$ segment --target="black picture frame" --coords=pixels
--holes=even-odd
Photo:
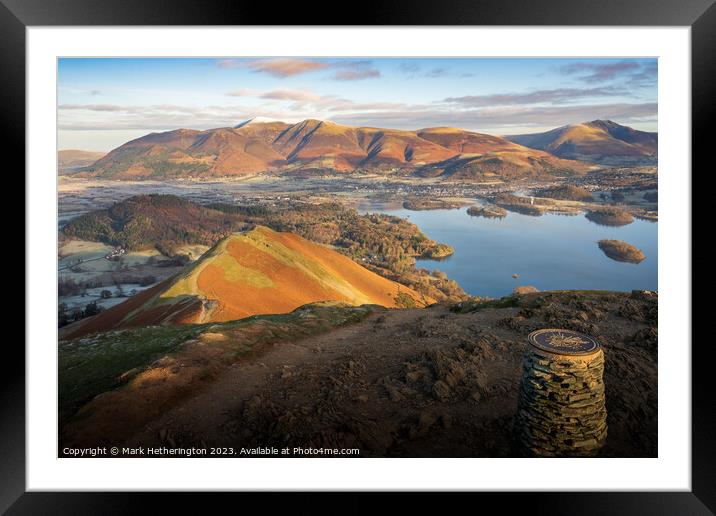
[[[713,0],[470,0],[364,2],[341,6],[324,2],[283,4],[213,0],[130,0],[119,1],[75,0],[0,0],[0,67],[2,78],[0,101],[5,146],[19,161],[17,170],[24,169],[25,127],[25,30],[27,26],[150,25],[560,25],[585,26],[691,26],[692,43],[692,145],[694,169],[699,163],[709,163],[709,129],[715,116],[714,101],[716,70],[716,7]],[[713,420],[712,343],[707,339],[692,345],[692,492],[540,493],[480,493],[478,504],[498,502],[502,513],[525,509],[534,514],[714,514],[716,507],[716,430]],[[187,493],[156,494],[25,492],[25,354],[16,339],[6,339],[0,404],[0,509],[8,514],[124,514],[150,508],[150,498],[161,497],[165,513],[173,506],[180,506],[182,513],[207,506],[206,493],[190,497]],[[341,512],[365,511],[369,506],[383,503],[383,496],[373,493],[341,502]],[[293,511],[317,511],[321,505],[331,510],[332,503],[317,501],[305,493],[292,498]],[[425,509],[431,506],[422,494],[413,494],[409,500]],[[261,503],[254,494],[242,494],[245,503]],[[235,494],[211,495],[226,498]],[[668,343],[685,346],[689,343]]]

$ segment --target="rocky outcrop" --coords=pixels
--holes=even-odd
[[[513,289],[513,294],[520,295],[534,293],[540,292],[539,291],[536,287],[529,285],[525,285],[523,286],[518,286]]]

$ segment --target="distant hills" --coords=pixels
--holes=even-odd
[[[595,120],[590,122],[564,126],[542,133],[517,135],[507,137],[511,141],[531,148],[546,151],[561,158],[585,161],[610,166],[656,165],[658,150],[658,133],[639,131],[608,120]]]
[[[238,205],[222,203],[202,205],[188,199],[168,194],[136,195],[120,201],[105,209],[94,210],[74,218],[62,227],[62,238],[76,239],[100,242],[132,251],[156,249],[168,256],[174,256],[176,248],[187,244],[212,246],[226,236],[262,225],[275,230],[295,233],[317,242],[341,248],[356,258],[365,259],[378,255],[398,260],[407,256],[418,257],[445,257],[452,253],[450,247],[427,238],[416,225],[402,218],[383,214],[361,215],[357,211],[333,202],[321,203],[287,202],[279,206]]]
[[[349,258],[325,246],[311,242],[295,234],[275,231],[259,225],[251,231],[229,235],[178,275],[95,316],[68,327],[67,336],[75,337],[84,334],[120,328],[165,324],[208,323],[236,320],[257,314],[287,313],[305,304],[322,301],[337,301],[352,305],[375,304],[387,307],[424,306],[435,301],[409,288],[382,277],[357,264]]]
[[[118,202],[106,209],[96,210],[82,215],[73,219],[63,228],[62,233],[70,238],[101,242],[131,250],[139,250],[155,248],[168,255],[172,255],[174,248],[183,244],[197,244],[212,246],[227,235],[247,228],[244,220],[236,216],[203,206],[184,198],[171,195],[153,195],[133,196]]]
[[[80,176],[116,179],[154,179],[188,177],[214,177],[272,172],[276,173],[317,172],[349,173],[360,170],[390,170],[421,177],[434,177],[465,181],[506,180],[530,177],[551,177],[583,174],[595,168],[595,164],[617,166],[652,164],[657,160],[657,134],[639,131],[608,121],[596,121],[563,127],[544,133],[514,136],[506,138],[446,127],[422,129],[414,131],[348,126],[312,119],[293,124],[265,119],[251,119],[236,126],[201,131],[185,129],[149,134],[116,148],[80,172]]]
[[[58,170],[60,175],[75,173],[79,168],[91,165],[104,156],[104,152],[77,150],[71,149],[73,150],[62,150],[58,151]]]

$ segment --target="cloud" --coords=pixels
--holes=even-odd
[[[527,105],[545,103],[551,103],[558,104],[567,103],[586,98],[605,97],[629,94],[624,88],[605,87],[595,88],[562,88],[546,90],[539,90],[523,93],[513,93],[451,97],[446,98],[443,102],[474,107],[502,105]]]
[[[282,102],[293,102],[290,109],[297,110],[305,109],[310,106],[315,108],[320,107],[325,108],[334,105],[344,105],[351,102],[334,95],[320,95],[307,90],[289,89],[278,89],[266,91],[247,89],[242,89],[226,94],[230,96],[241,97],[251,97]]]
[[[85,105],[65,104],[59,106],[58,117],[58,129],[65,130],[142,130],[147,132],[169,130],[180,128],[203,129],[233,126],[239,121],[256,116],[263,116],[280,119],[288,114],[284,111],[272,112],[265,109],[260,110],[242,106],[184,106],[164,104],[160,105],[107,105],[89,104]]]
[[[115,105],[107,104],[63,104],[58,106],[58,109],[63,110],[77,110],[100,111],[121,111],[126,110],[124,106]]]
[[[344,70],[336,72],[332,77],[334,80],[341,81],[351,81],[367,79],[380,77],[381,75],[380,71],[376,69],[366,69],[362,70]]]
[[[247,88],[243,88],[238,90],[227,93],[228,96],[235,97],[251,97],[259,99],[292,102],[295,109],[302,109],[309,105],[316,107],[324,107],[344,105],[352,105],[351,101],[339,97],[335,95],[320,95],[308,90],[289,89],[283,88],[265,91]]]
[[[628,80],[629,85],[635,87],[648,87],[656,85],[658,77],[658,64],[657,60],[653,60],[642,65],[641,70],[630,76]]]
[[[413,62],[403,62],[399,64],[399,69],[403,72],[407,74],[411,74],[411,75],[415,74],[420,70],[420,66],[417,63]]]
[[[236,59],[221,59],[215,61],[215,65],[219,67],[220,68],[229,69],[238,67],[241,65],[241,61],[240,61]]]
[[[328,64],[322,62],[298,59],[292,59],[278,59],[263,61],[253,61],[246,64],[248,68],[257,73],[265,73],[282,78],[298,75],[327,68]]]
[[[594,119],[611,119],[625,124],[636,123],[655,123],[657,115],[657,103],[617,103],[615,104],[560,106],[507,106],[473,109],[457,109],[453,110],[412,106],[407,110],[353,113],[338,115],[332,118],[335,122],[353,125],[371,125],[381,127],[403,129],[414,129],[426,127],[446,126],[459,127],[471,130],[493,132],[500,134],[515,134],[514,128],[524,131],[532,128],[541,130]]]
[[[234,126],[240,121],[257,116],[263,116],[292,123],[307,118],[327,118],[343,124],[404,129],[417,129],[422,127],[451,126],[498,134],[513,134],[535,130],[542,130],[567,124],[597,119],[610,119],[629,125],[637,124],[647,129],[654,126],[657,119],[657,104],[653,102],[578,105],[572,104],[550,105],[484,105],[478,106],[455,103],[441,103],[411,104],[384,102],[361,103],[329,95],[319,95],[309,91],[280,89],[256,93],[257,97],[267,100],[260,107],[233,105],[184,106],[168,104],[143,105],[79,104],[63,104],[59,106],[59,128],[63,130],[127,130],[160,131],[180,128],[203,129]]]
[[[330,64],[320,61],[311,60],[296,58],[276,58],[274,59],[254,59],[250,60],[242,59],[224,59],[216,61],[216,65],[221,68],[231,69],[232,68],[246,68],[256,73],[265,73],[280,78],[284,78],[317,71],[328,68]]]
[[[372,110],[399,109],[405,107],[405,103],[385,102],[373,102],[363,103],[357,102],[331,94],[321,95],[308,90],[288,89],[281,89],[262,91],[246,89],[228,93],[227,95],[240,97],[247,96],[267,100],[292,103],[284,108],[294,112],[306,111],[308,117],[315,117],[317,112],[333,112],[349,110],[358,111]]]
[[[629,78],[647,71],[650,66],[650,63],[643,64],[632,60],[625,60],[612,63],[594,63],[582,62],[574,63],[561,67],[560,70],[564,75],[576,75],[578,80],[589,83],[605,82],[622,78]]]
[[[246,97],[255,96],[258,91],[258,90],[253,89],[249,88],[240,88],[240,89],[230,92],[226,94],[227,96],[238,97]]]
[[[371,61],[363,60],[355,60],[353,61],[341,61],[333,63],[331,67],[338,69],[336,73],[332,75],[331,79],[338,81],[352,81],[376,78],[379,78],[381,75],[380,71],[373,67]]]
[[[314,103],[333,97],[327,96],[322,96],[303,90],[278,89],[258,94],[259,98],[275,100],[284,100],[310,103]]]
[[[449,72],[450,71],[445,68],[435,68],[425,73],[424,76],[428,78],[435,78],[442,77],[448,74]]]
[[[432,78],[437,78],[446,76],[450,74],[450,70],[446,68],[441,68],[439,67],[433,68],[421,74],[421,67],[416,63],[409,62],[407,63],[401,63],[399,66],[400,71],[406,74],[408,79],[417,77]]]
[[[280,78],[285,78],[322,70],[336,70],[331,79],[339,81],[354,81],[381,77],[380,71],[371,66],[371,61],[361,60],[329,62],[295,58],[277,58],[275,59],[260,59],[252,60],[224,59],[216,61],[216,65],[222,68],[246,68],[255,73],[264,73]]]

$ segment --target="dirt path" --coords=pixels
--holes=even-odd
[[[423,310],[414,309],[389,312],[384,315],[374,315],[365,322],[341,328],[330,333],[274,345],[262,355],[235,364],[231,367],[205,390],[190,398],[147,426],[143,431],[127,441],[132,444],[153,442],[157,444],[177,434],[203,436],[200,441],[226,444],[223,429],[247,403],[263,398],[278,395],[287,400],[299,398],[306,394],[295,388],[298,381],[305,380],[308,384],[322,373],[330,374],[342,364],[352,361],[365,361],[365,357],[386,340],[372,331],[366,333],[366,328],[374,328],[383,320],[389,320],[391,325],[409,325],[423,317]],[[389,349],[385,349],[377,357],[389,359]],[[371,349],[359,350],[367,346]],[[373,340],[371,346],[367,339]]]
[[[291,447],[360,448],[360,456],[471,456],[500,457],[517,455],[511,437],[527,334],[536,328],[557,327],[573,329],[594,335],[604,344],[609,434],[604,456],[656,456],[657,436],[656,299],[633,298],[627,294],[546,294],[525,295],[517,305],[455,311],[441,304],[425,309],[392,310],[376,313],[358,322],[310,337],[278,340],[195,383],[151,417],[131,405],[165,399],[177,383],[153,383],[151,389],[133,391],[121,388],[99,399],[93,409],[76,418],[75,425],[106,423],[107,432],[126,445],[188,447]],[[184,362],[177,358],[171,367],[201,371],[201,362]],[[131,432],[117,430],[116,425],[130,416],[137,418]],[[195,359],[206,357],[207,347],[193,349]],[[117,409],[116,400],[123,400],[125,409]]]

